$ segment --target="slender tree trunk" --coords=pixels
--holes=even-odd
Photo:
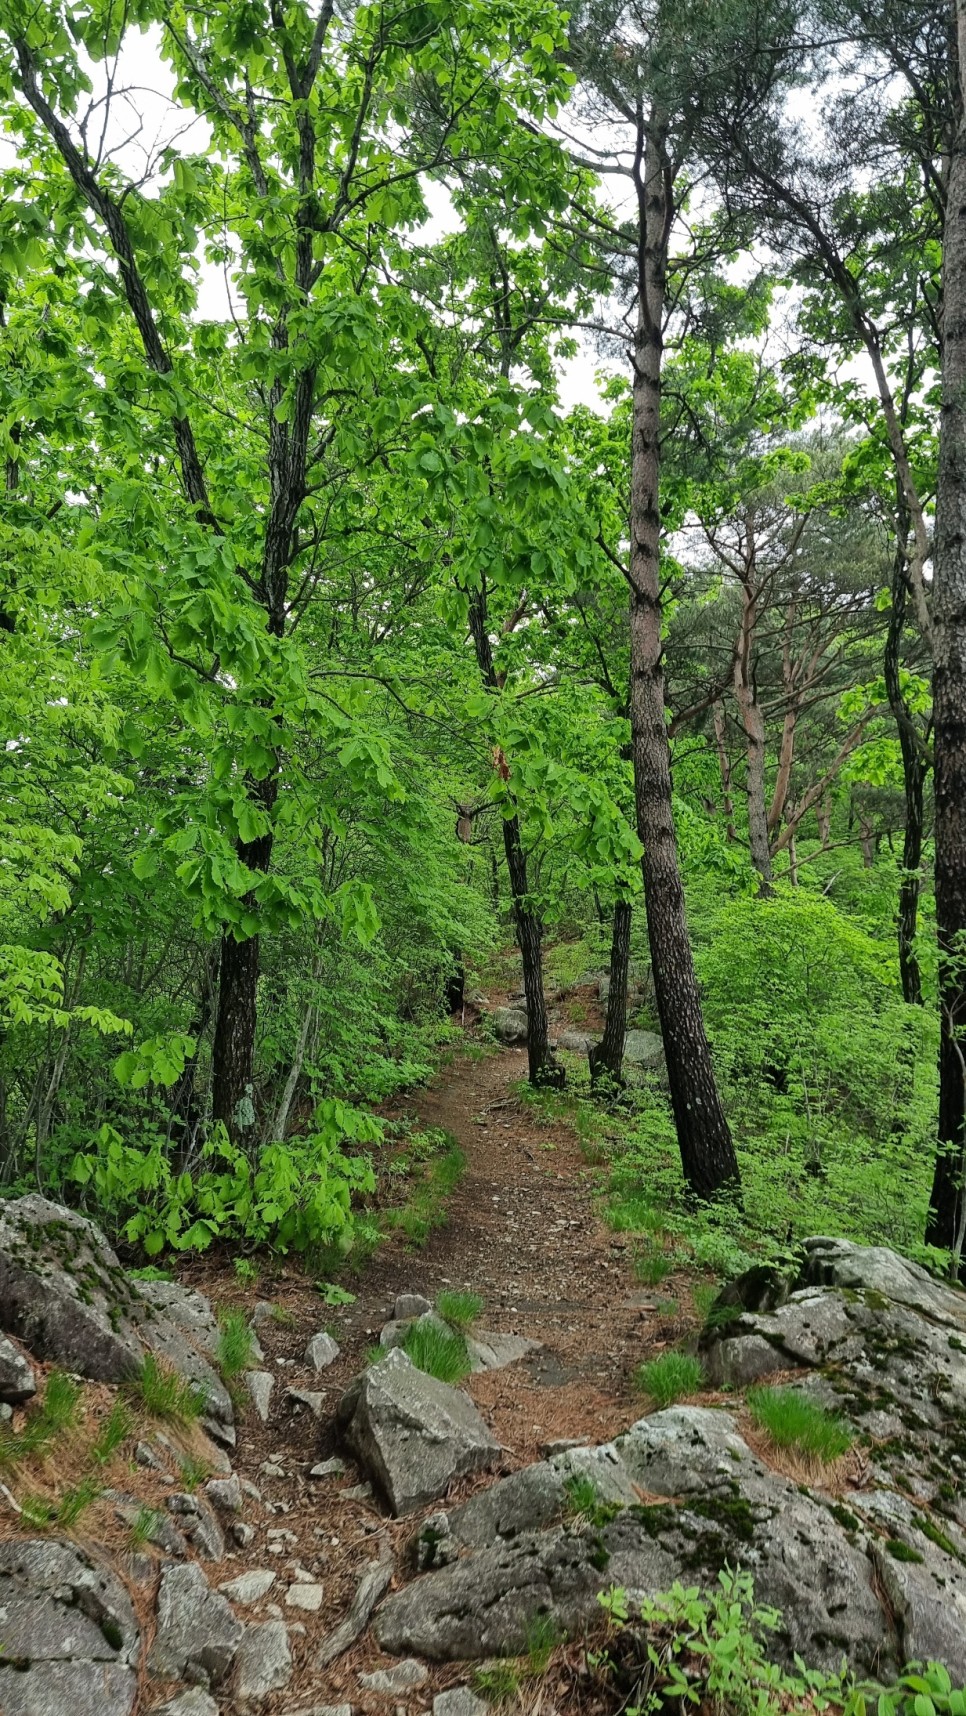
[[[726,837],[730,843],[737,840],[737,834],[734,822],[734,807],[733,803],[731,765],[725,742],[725,714],[723,704],[717,700],[713,705],[713,722],[722,788],[722,801],[726,824]]]
[[[889,705],[896,723],[902,764],[905,807],[902,870],[897,909],[898,956],[903,997],[909,1004],[921,1005],[923,1001],[921,975],[915,948],[917,928],[924,825],[924,787],[928,767],[916,728],[902,691],[900,650],[908,603],[907,549],[908,517],[900,488],[897,495],[897,537],[892,579],[892,598],[884,658],[884,676]]]
[[[592,1086],[597,1086],[605,1075],[615,1085],[621,1084],[625,1040],[632,909],[630,902],[620,900],[614,905],[608,997],[604,1030],[600,1043],[591,1047],[589,1054],[590,1071]]]
[[[746,792],[751,860],[760,877],[760,894],[765,897],[773,893],[773,876],[768,834],[765,794],[765,728],[754,680],[753,653],[757,614],[755,520],[749,508],[746,514],[746,557],[741,581],[742,617],[733,675],[734,692],[746,742]]]
[[[941,1036],[939,1068],[940,1086],[938,1150],[926,1236],[928,1242],[953,1249],[962,1230],[966,1096],[962,1034],[966,1025],[966,120],[962,96],[966,59],[966,0],[956,0],[959,114],[950,160],[943,260],[942,359],[942,396],[936,512],[933,623],[934,644],[935,878]]]
[[[653,111],[643,133],[636,172],[639,228],[638,320],[634,352],[630,521],[630,598],[631,721],[638,833],[645,849],[642,862],[650,953],[674,1116],[685,1178],[693,1193],[707,1197],[739,1181],[738,1164],[715,1080],[688,934],[673,818],[670,755],[665,712],[661,631],[659,474],[660,470],[660,422],[666,263],[672,211],[664,126]]]
[[[831,824],[831,806],[829,800],[826,796],[816,807],[816,820],[822,849],[827,850],[830,844]]]
[[[549,1025],[544,988],[542,964],[543,925],[529,891],[526,858],[518,815],[503,819],[503,837],[510,887],[512,913],[516,938],[520,953],[528,1022],[528,1066],[530,1083],[535,1087],[562,1088],[565,1081],[564,1069],[556,1061],[549,1046]],[[468,617],[480,674],[484,684],[491,690],[499,689],[487,621],[487,604],[485,588],[470,593]]]
[[[292,1063],[270,1129],[270,1140],[283,1141],[286,1135],[290,1111],[304,1063],[309,1035],[316,1009],[311,1004],[306,1006],[299,1032]]]

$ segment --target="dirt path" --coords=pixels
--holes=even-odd
[[[272,1301],[277,1316],[260,1327],[266,1367],[276,1377],[270,1424],[261,1427],[249,1411],[240,1429],[235,1469],[257,1486],[265,1505],[246,1514],[256,1526],[256,1540],[238,1559],[238,1568],[271,1566],[283,1575],[302,1568],[325,1583],[325,1603],[317,1616],[272,1609],[270,1598],[252,1610],[251,1620],[279,1613],[304,1625],[294,1686],[268,1709],[287,1712],[322,1703],[351,1702],[355,1711],[386,1711],[385,1700],[359,1693],[357,1673],[385,1663],[369,1637],[320,1676],[311,1666],[319,1641],[344,1616],[360,1574],[382,1538],[401,1550],[419,1521],[390,1522],[370,1497],[355,1493],[361,1476],[350,1463],[340,1478],[312,1479],[310,1466],[337,1451],[331,1416],[344,1388],[358,1371],[400,1291],[422,1292],[431,1299],[444,1287],[472,1288],[485,1301],[480,1326],[540,1341],[540,1350],[505,1370],[478,1374],[465,1383],[505,1451],[504,1472],[540,1458],[545,1443],[565,1437],[604,1441],[639,1417],[643,1406],[632,1377],[643,1358],[681,1334],[672,1279],[658,1293],[638,1287],[624,1239],[610,1233],[594,1211],[593,1174],[569,1125],[546,1123],[517,1093],[526,1072],[525,1052],[508,1050],[479,1059],[459,1052],[428,1089],[412,1095],[405,1105],[421,1126],[446,1128],[467,1156],[467,1171],[446,1203],[448,1220],[416,1251],[397,1236],[383,1244],[351,1285],[357,1300],[350,1307],[327,1308],[306,1276],[293,1267],[244,1291],[233,1277],[199,1264],[191,1271],[194,1283],[221,1302]],[[337,1362],[319,1377],[305,1371],[302,1358],[308,1336],[325,1325],[343,1349]],[[432,1681],[395,1708],[411,1716],[430,1709],[433,1692],[462,1677],[455,1668],[434,1671]],[[320,1422],[285,1396],[289,1387],[325,1391]]]

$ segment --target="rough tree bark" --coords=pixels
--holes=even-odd
[[[614,905],[609,974],[609,986],[604,1031],[600,1042],[589,1049],[591,1085],[596,1088],[605,1077],[616,1085],[621,1084],[625,1040],[632,909],[630,902],[621,900]]]
[[[734,821],[734,807],[733,803],[731,765],[726,746],[726,724],[724,707],[721,701],[716,700],[713,705],[713,722],[722,788],[722,803],[726,824],[726,837],[729,842],[734,842],[738,839]]]
[[[529,891],[526,856],[518,817],[515,813],[502,819],[504,845],[511,896],[511,905],[515,934],[520,953],[528,1022],[528,1062],[529,1082],[535,1087],[563,1088],[566,1074],[551,1052],[549,1041],[549,1025],[544,988],[542,962],[543,925]],[[488,689],[496,691],[499,685],[488,627],[486,589],[470,592],[468,617],[481,679]]]
[[[962,1231],[966,1090],[962,1033],[966,1027],[966,116],[962,94],[966,64],[966,0],[957,0],[958,124],[950,155],[943,265],[941,412],[936,512],[933,609],[934,673],[935,878],[941,1024],[938,1150],[926,1234],[928,1243],[954,1249]]]
[[[921,880],[920,874],[924,827],[924,787],[929,765],[901,686],[901,642],[909,601],[907,533],[908,521],[901,489],[897,496],[897,539],[893,566],[890,615],[884,655],[884,677],[889,704],[897,728],[902,766],[905,809],[902,868],[897,910],[898,951],[901,986],[905,1001],[919,1006],[923,1000],[921,974],[915,948]]]
[[[638,833],[645,849],[642,862],[649,944],[673,1110],[685,1178],[693,1193],[709,1197],[740,1181],[737,1160],[715,1080],[686,923],[672,807],[670,756],[665,711],[661,630],[659,473],[660,469],[660,423],[666,268],[672,213],[672,175],[666,151],[666,126],[658,110],[639,124],[635,179],[638,207],[638,315],[634,351],[630,525],[630,596],[631,720]]]
[[[747,522],[747,545],[741,586],[742,612],[738,646],[735,653],[733,678],[735,698],[746,740],[746,789],[750,853],[752,862],[760,877],[759,894],[765,898],[773,894],[773,877],[765,795],[765,724],[755,685],[753,650],[758,614],[758,596],[755,567],[754,522],[749,511]]]

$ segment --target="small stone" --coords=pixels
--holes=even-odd
[[[286,1399],[295,1405],[296,1409],[300,1406],[306,1406],[317,1420],[322,1418],[324,1405],[324,1394],[290,1387],[286,1392]]]
[[[362,1482],[341,1492],[342,1499],[351,1501],[366,1502],[372,1500],[373,1496],[372,1484],[366,1482]]]
[[[431,1301],[421,1295],[413,1293],[404,1293],[397,1296],[394,1305],[393,1315],[396,1322],[419,1317],[433,1309]]]
[[[260,1475],[273,1479],[285,1478],[286,1474],[284,1467],[274,1460],[267,1460],[262,1462],[259,1468]]]
[[[321,1583],[297,1583],[290,1586],[285,1598],[286,1606],[310,1613],[317,1613],[323,1604],[324,1588]]]
[[[547,1442],[542,1446],[541,1453],[543,1458],[548,1459],[555,1455],[565,1453],[577,1448],[588,1446],[586,1439],[560,1438]]]
[[[293,1667],[287,1629],[283,1621],[274,1620],[247,1627],[237,1653],[236,1666],[235,1695],[240,1700],[263,1697],[288,1685],[292,1677]]]
[[[251,1569],[219,1585],[218,1590],[232,1601],[247,1605],[262,1599],[275,1583],[277,1578],[277,1573],[267,1569]]]
[[[284,1716],[353,1716],[353,1707],[348,1702],[338,1705],[316,1705],[286,1712]]]
[[[248,1480],[243,1478],[241,1481],[241,1487],[243,1494],[256,1502],[261,1502],[262,1498],[261,1493],[255,1485]]]
[[[343,1475],[346,1470],[346,1462],[336,1455],[311,1467],[309,1476],[315,1478],[335,1477]]]
[[[244,1372],[244,1380],[255,1409],[261,1421],[267,1423],[269,1415],[269,1409],[274,1380],[270,1373],[263,1371]]]
[[[240,1513],[242,1508],[242,1490],[239,1478],[234,1475],[228,1478],[210,1480],[205,1487],[205,1493],[216,1508],[228,1513]]]
[[[9,1404],[20,1404],[36,1393],[36,1378],[33,1369],[16,1344],[5,1335],[0,1334],[0,1399]]]
[[[389,1695],[401,1694],[424,1685],[429,1678],[427,1669],[422,1663],[410,1658],[397,1663],[387,1670],[379,1670],[369,1673],[360,1673],[359,1678],[360,1685],[373,1692]]]
[[[254,1541],[256,1535],[255,1528],[246,1522],[236,1521],[231,1525],[231,1535],[235,1543],[241,1548],[248,1548]]]
[[[134,1455],[136,1463],[145,1468],[156,1471],[164,1470],[161,1462],[153,1450],[145,1441],[139,1441],[136,1445]]]
[[[433,1703],[433,1716],[487,1716],[488,1705],[466,1686],[460,1686],[446,1691],[436,1696]]]
[[[305,1363],[314,1370],[321,1371],[333,1363],[339,1357],[340,1349],[336,1341],[325,1331],[319,1331],[311,1337],[305,1349]]]
[[[157,1633],[149,1661],[150,1671],[160,1677],[185,1678],[190,1669],[216,1683],[227,1674],[242,1637],[243,1629],[224,1597],[211,1591],[198,1563],[190,1562],[183,1566],[167,1566],[162,1573],[158,1601]]]

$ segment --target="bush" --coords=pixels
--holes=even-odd
[[[345,1254],[351,1249],[354,1229],[352,1197],[375,1190],[375,1180],[369,1155],[346,1156],[343,1143],[374,1144],[382,1138],[380,1122],[345,1103],[332,1100],[321,1103],[316,1112],[314,1133],[261,1147],[254,1162],[231,1142],[223,1128],[216,1127],[202,1149],[200,1166],[192,1171],[174,1172],[163,1136],[155,1133],[140,1144],[127,1143],[110,1124],[100,1127],[96,1150],[77,1153],[72,1164],[73,1179],[93,1193],[100,1213],[108,1212],[126,1241],[141,1243],[149,1256],[165,1250],[205,1250],[216,1238],[303,1252],[335,1246]]]

